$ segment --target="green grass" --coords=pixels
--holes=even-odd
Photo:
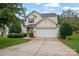
[[[28,39],[16,38],[4,38],[0,37],[0,49],[1,49],[11,46],[22,43],[30,41],[32,39]]]
[[[69,40],[63,40],[65,39],[61,40],[61,41],[65,43],[67,45],[78,53],[79,53],[79,34],[74,34],[72,35],[67,38]]]

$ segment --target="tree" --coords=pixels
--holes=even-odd
[[[65,39],[66,37],[72,35],[73,30],[71,25],[69,23],[65,22],[63,22],[60,27],[59,31],[60,37]]]
[[[68,18],[70,18],[76,16],[77,16],[78,12],[74,10],[68,9],[69,10],[64,10],[62,13],[62,15]]]
[[[73,10],[67,9],[69,10],[64,10],[60,16],[58,17],[58,21],[59,25],[60,25],[65,21],[71,24],[71,25],[73,29],[73,31],[77,32],[75,31],[79,30],[79,21],[78,12]]]
[[[65,21],[69,22],[74,18],[78,16],[78,12],[70,9],[66,10],[64,10],[61,15],[58,16],[58,21],[60,25],[61,25],[63,21]],[[77,17],[76,19],[78,19]]]
[[[71,19],[70,23],[72,27],[74,32],[77,32],[75,31],[79,30],[79,21],[78,17],[72,17],[72,21]]]
[[[3,31],[1,32],[5,32],[7,26],[8,27],[9,27],[13,24],[20,24],[20,19],[21,18],[17,17],[18,16],[16,15],[21,16],[22,12],[23,14],[24,7],[23,9],[22,4],[18,3],[0,3],[0,29]],[[2,35],[3,37],[3,34]]]
[[[9,33],[21,33],[21,26],[19,25],[12,24],[9,29]]]
[[[65,21],[66,21],[67,18],[66,17],[62,15],[58,15],[58,24],[60,25]]]

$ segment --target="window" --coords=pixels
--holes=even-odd
[[[34,18],[29,18],[28,21],[30,23],[34,23]]]

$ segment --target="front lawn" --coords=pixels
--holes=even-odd
[[[79,34],[74,34],[70,36],[66,39],[68,40],[62,39],[60,40],[65,43],[67,45],[78,53],[79,53]]]
[[[4,38],[0,37],[0,49],[5,48],[9,46],[11,46],[22,43],[30,41],[32,39],[28,39],[16,38]]]

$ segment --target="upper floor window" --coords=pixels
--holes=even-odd
[[[28,23],[34,23],[34,18],[29,18],[28,21]]]

